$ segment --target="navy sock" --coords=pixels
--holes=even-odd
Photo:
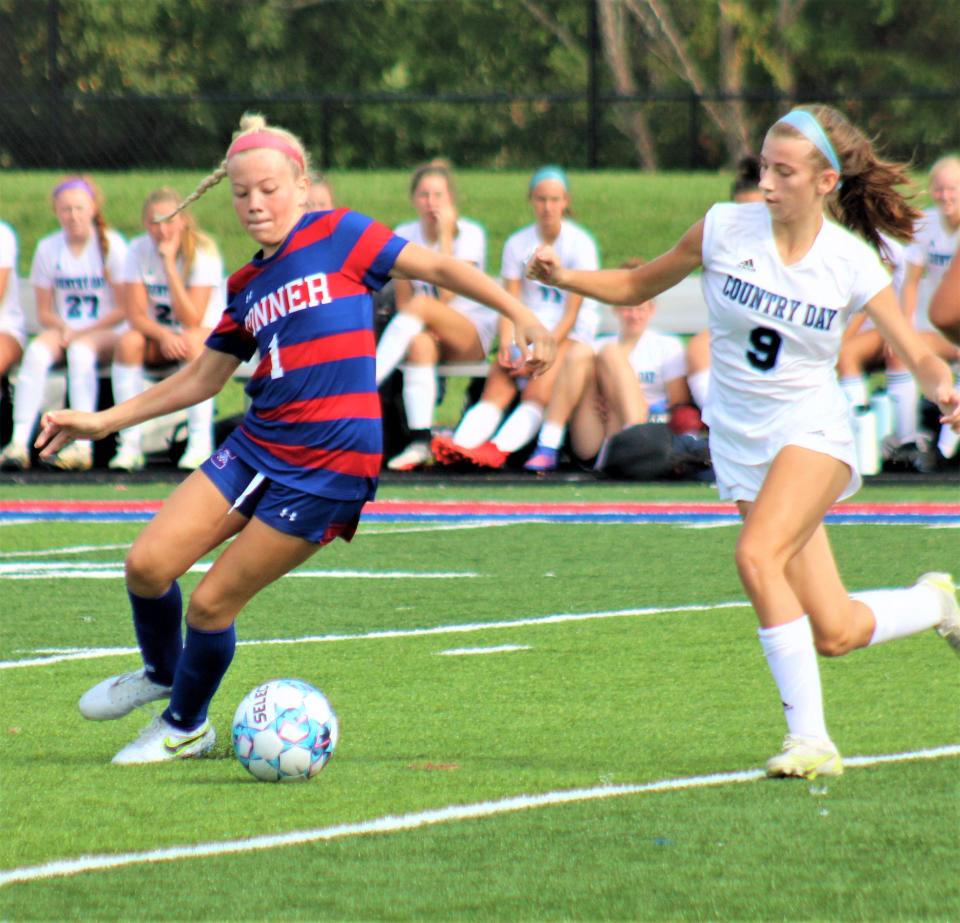
[[[182,621],[182,598],[178,583],[174,581],[166,593],[157,598],[140,597],[128,589],[128,594],[132,608],[135,632],[142,654],[148,678],[162,685],[171,686],[182,649],[181,625]]]
[[[209,705],[233,658],[236,644],[235,626],[219,631],[201,631],[188,625],[185,645],[175,674],[169,707],[163,712],[163,718],[170,724],[182,730],[192,730],[200,726],[206,719]]]

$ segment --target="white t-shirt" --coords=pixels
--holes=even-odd
[[[918,287],[915,327],[919,330],[935,330],[928,317],[928,305],[960,244],[960,227],[951,232],[944,223],[937,208],[931,208],[924,211],[913,240],[906,248],[906,262],[915,266],[921,266],[925,270]]]
[[[686,363],[683,343],[678,337],[661,333],[647,328],[629,353],[628,361],[638,378],[651,413],[665,413],[670,409],[665,383],[686,376]],[[597,352],[609,344],[617,342],[617,336],[603,336],[595,340],[594,347]]]
[[[132,239],[125,260],[121,281],[127,283],[141,282],[146,289],[149,311],[157,322],[177,329],[181,326],[175,317],[170,300],[169,286],[163,266],[163,261],[153,241],[147,233]],[[212,329],[217,325],[225,307],[223,279],[225,266],[216,248],[198,247],[191,265],[189,277],[183,280],[186,288],[210,286],[213,290],[200,326]],[[177,270],[183,275],[183,258],[178,255]]]
[[[452,254],[455,258],[473,264],[482,271],[486,272],[486,232],[481,224],[466,218],[458,218]],[[429,241],[425,238],[421,224],[419,220],[400,224],[395,229],[395,234],[409,241],[434,251],[439,251],[439,241]],[[490,307],[456,294],[449,302],[449,306],[468,317],[478,314],[484,317],[496,315],[495,311]],[[434,285],[418,280],[410,280],[415,293],[437,298],[439,293]]]
[[[535,249],[544,244],[537,225],[532,224],[517,231],[507,239],[503,250],[501,276],[503,280],[521,280],[521,301],[532,310],[544,326],[551,330],[555,329],[563,316],[569,294],[565,291],[527,278],[525,272],[527,262]],[[595,270],[599,268],[599,254],[597,244],[590,233],[572,221],[564,220],[561,224],[561,231],[552,245],[558,256],[561,266],[568,269]],[[570,337],[590,344],[596,333],[600,315],[599,304],[591,299],[584,298]]]
[[[714,205],[707,214],[704,226],[701,287],[708,306],[711,341],[711,397],[705,412],[713,451],[746,464],[766,464],[792,438],[800,434],[822,432],[830,438],[849,439],[851,424],[849,406],[840,388],[835,370],[842,334],[851,316],[891,283],[890,277],[874,250],[849,231],[826,219],[809,252],[798,263],[784,266],[775,245],[769,213],[764,203]]]
[[[6,285],[3,295],[0,299],[0,332],[7,332],[23,345],[26,335],[25,320],[19,298],[19,289],[17,259],[18,251],[16,235],[10,226],[0,220],[0,270],[8,269]]]
[[[53,290],[55,309],[71,329],[84,329],[115,308],[113,291],[105,276],[99,243],[96,234],[91,234],[81,254],[75,257],[69,249],[64,233],[60,230],[40,240],[34,254],[30,281],[35,287]],[[107,230],[108,248],[107,267],[111,281],[116,284],[122,280],[127,244],[116,231]]]

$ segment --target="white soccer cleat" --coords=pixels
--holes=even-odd
[[[130,472],[135,472],[143,470],[145,466],[145,457],[143,453],[128,449],[121,448],[108,463],[108,469]]]
[[[31,466],[30,454],[28,449],[24,446],[11,442],[0,453],[0,470],[9,471],[19,471],[28,470]]]
[[[201,756],[214,746],[217,734],[208,719],[198,728],[191,731],[182,731],[167,723],[161,716],[157,716],[141,733],[138,738],[119,751],[112,759],[112,763],[120,765],[136,765],[156,763]]]
[[[134,710],[157,700],[171,697],[171,687],[158,684],[146,677],[145,669],[109,677],[90,689],[81,698],[78,704],[81,714],[86,718],[92,720],[111,720],[123,717]]]
[[[416,469],[432,463],[434,459],[428,443],[419,441],[412,443],[405,449],[387,462],[387,469],[394,471],[407,471]]]
[[[840,776],[843,772],[841,757],[834,744],[828,740],[788,735],[784,739],[782,751],[768,760],[766,766],[766,776],[771,777],[792,777],[808,779]]]
[[[939,572],[933,572],[922,575],[916,583],[936,591],[942,598],[941,610],[942,616],[935,628],[938,634],[946,640],[960,657],[960,606],[957,601],[956,594],[956,587],[950,574]]]
[[[213,453],[210,451],[202,451],[192,448],[188,445],[177,464],[178,469],[188,471],[193,471],[199,468],[208,458]]]
[[[51,464],[58,469],[68,471],[88,471],[92,466],[92,451],[90,446],[73,443],[60,451],[53,459]]]

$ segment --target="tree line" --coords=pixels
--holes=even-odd
[[[770,120],[795,100],[833,101],[885,141],[892,154],[924,162],[960,143],[960,0],[133,0],[0,0],[0,165],[57,167],[204,166],[216,161],[244,109],[257,109],[301,134],[324,166],[339,168],[404,166],[441,153],[461,166],[522,166],[553,160],[572,166],[675,168],[726,166],[751,149]]]

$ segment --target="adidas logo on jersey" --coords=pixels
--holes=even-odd
[[[747,259],[740,262],[737,266],[738,269],[742,269],[751,271],[751,272],[755,271],[755,267],[752,259]]]

